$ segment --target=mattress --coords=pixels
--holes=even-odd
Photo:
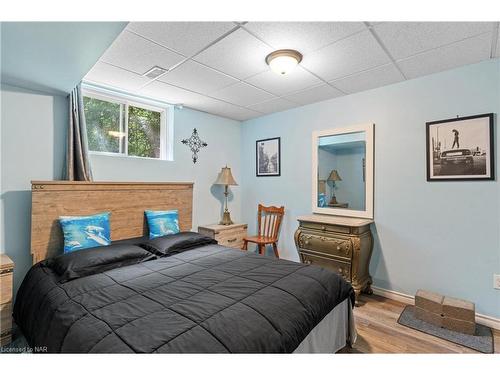
[[[293,353],[313,330],[342,302],[354,303],[354,294],[351,286],[335,273],[319,267],[267,257],[215,245],[206,245],[187,250],[176,254],[132,265],[119,267],[69,281],[63,283],[47,262],[41,262],[30,269],[19,290],[14,309],[14,318],[31,346],[47,347],[47,352],[93,353]],[[328,328],[336,331],[335,325]]]

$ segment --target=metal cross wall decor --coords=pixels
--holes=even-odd
[[[192,153],[192,157],[193,163],[196,163],[198,158],[198,153],[201,149],[202,148],[207,146],[207,143],[201,140],[199,136],[196,128],[194,128],[192,134],[190,138],[184,139],[181,142],[186,145],[189,146]]]

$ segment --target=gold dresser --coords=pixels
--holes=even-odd
[[[302,263],[313,264],[330,269],[343,276],[345,280],[351,283],[357,296],[362,292],[372,295],[372,279],[369,273],[369,265],[373,247],[373,239],[370,227],[374,220],[314,214],[298,217],[299,226],[295,233],[295,241]]]

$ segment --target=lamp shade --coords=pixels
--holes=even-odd
[[[238,185],[234,179],[231,172],[231,168],[230,168],[226,166],[222,168],[221,172],[219,174],[217,179],[215,183],[217,185]]]
[[[337,171],[338,170],[332,170],[327,180],[330,181],[342,181],[342,180]]]

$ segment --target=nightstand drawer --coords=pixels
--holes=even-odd
[[[6,273],[0,274],[0,304],[3,304],[8,303],[12,301],[12,297],[13,289],[12,291],[13,276],[13,272],[8,272]]]
[[[333,271],[342,276],[346,281],[351,281],[351,263],[337,259],[315,255],[305,252],[300,251],[301,261],[306,264],[311,264],[319,266]]]
[[[350,238],[335,237],[305,232],[301,232],[298,237],[297,241],[298,241],[299,248],[304,249],[311,250],[315,252],[321,252],[326,254],[345,258],[350,260],[352,256],[352,244]]]
[[[12,305],[11,303],[8,303],[0,305],[0,335],[11,331],[12,327]]]
[[[199,233],[213,238],[217,241],[219,245],[229,247],[241,249],[243,245],[243,240],[247,235],[247,224],[237,224],[225,225],[213,224],[215,225],[201,226],[197,228]]]
[[[247,232],[246,227],[242,227],[232,230],[222,231],[216,234],[215,235],[215,239],[218,241],[219,245],[238,248],[241,248],[243,244],[243,238],[247,236]]]

